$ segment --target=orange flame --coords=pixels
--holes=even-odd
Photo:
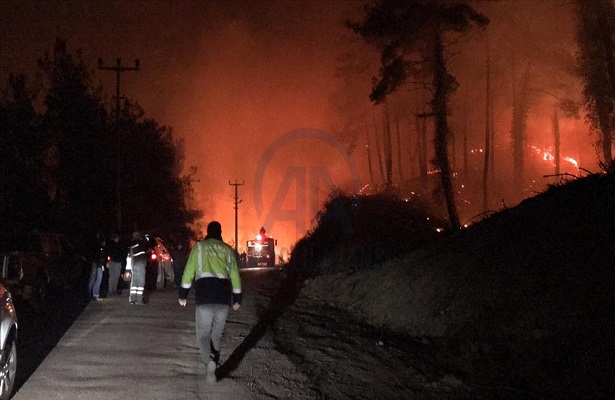
[[[578,169],[579,167],[578,162],[574,159],[570,157],[564,157],[563,159],[568,162],[572,164]]]
[[[541,149],[534,146],[530,146],[537,154],[541,155],[542,159],[545,161],[554,163],[555,161],[555,157],[552,153],[550,148],[548,149]],[[577,169],[579,168],[578,163],[574,158],[570,157],[562,157],[562,161],[563,160],[570,163],[576,167]]]

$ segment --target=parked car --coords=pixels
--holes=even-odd
[[[32,252],[17,251],[0,254],[0,280],[11,292],[15,296],[20,296],[27,300],[36,300],[41,301],[46,299],[50,285],[50,278],[45,258],[40,254]]]
[[[16,345],[18,328],[16,311],[13,304],[11,292],[5,286],[0,283],[0,379],[0,400],[8,400],[12,393],[14,386],[16,377],[17,357],[17,349]]]
[[[174,284],[174,274],[172,264],[172,258],[163,240],[159,237],[146,234],[145,236],[149,243],[151,249],[148,255],[148,259],[146,267],[146,282],[148,282],[150,289],[154,287],[158,289],[164,288],[167,285]]]
[[[79,254],[64,235],[56,233],[42,232],[35,230],[28,235],[27,242],[27,251],[41,255],[45,261],[46,269],[49,275],[51,285],[62,288],[73,287],[79,283],[85,272],[89,271],[85,257]]]

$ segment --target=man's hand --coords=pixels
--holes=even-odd
[[[234,311],[236,311],[240,308],[240,304],[238,303],[234,303],[232,307]]]
[[[187,299],[179,299],[179,305],[180,305],[185,307],[187,303]]]

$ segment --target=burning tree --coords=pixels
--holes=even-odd
[[[459,217],[455,203],[451,169],[447,147],[450,134],[447,120],[448,108],[448,97],[456,88],[457,84],[455,80],[447,71],[444,51],[445,47],[444,38],[447,32],[467,32],[473,23],[484,28],[489,20],[466,4],[460,3],[451,5],[433,1],[419,0],[383,0],[374,6],[366,8],[366,18],[360,23],[349,22],[348,26],[361,36],[365,41],[376,46],[381,51],[381,61],[380,76],[377,80],[370,96],[371,100],[377,103],[383,102],[386,97],[408,81],[410,77],[420,76],[421,72],[429,72],[432,78],[432,96],[431,105],[435,128],[434,142],[437,168],[441,171],[441,182],[451,226],[455,229],[460,229]]]

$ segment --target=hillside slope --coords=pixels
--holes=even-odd
[[[524,393],[535,393],[537,397],[556,398],[615,398],[615,176],[596,174],[553,187],[513,208],[504,210],[460,232],[453,233],[412,253],[377,265],[345,270],[339,266],[333,274],[323,269],[303,286],[301,297],[349,311],[355,317],[396,334],[422,338],[438,344],[451,356],[449,362],[465,372],[469,379],[480,380],[516,387]]]

